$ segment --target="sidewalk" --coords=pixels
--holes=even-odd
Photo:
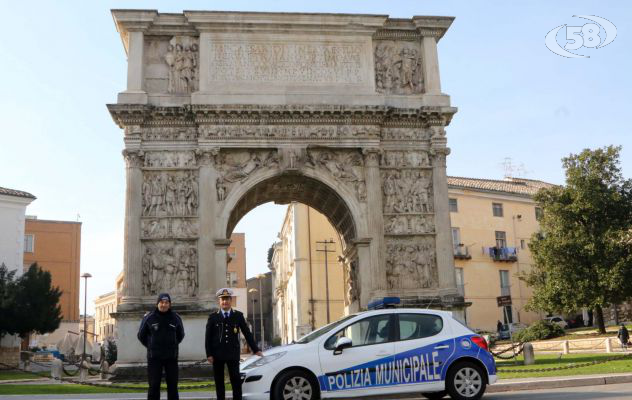
[[[542,378],[507,379],[500,380],[495,384],[487,387],[486,393],[493,393],[543,389],[552,389],[572,387],[593,386],[612,384],[632,383],[632,373],[621,373],[623,374],[589,375],[574,377],[570,376],[566,377]],[[129,400],[146,400],[146,394],[142,393],[108,393],[104,394],[73,394],[51,395],[0,395],[0,400],[88,400],[110,400],[114,399]],[[215,400],[216,398],[214,391],[206,391],[204,392],[180,392],[180,398],[183,400]],[[227,399],[232,399],[232,393],[227,391]],[[162,393],[162,399],[166,399],[166,393]]]

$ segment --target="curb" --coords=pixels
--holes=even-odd
[[[492,393],[527,390],[564,388],[569,387],[594,386],[611,384],[632,383],[632,374],[624,374],[622,375],[605,375],[595,376],[575,377],[571,378],[565,377],[559,377],[563,379],[549,378],[541,378],[529,380],[523,380],[512,382],[504,382],[500,381],[487,387],[486,393]]]

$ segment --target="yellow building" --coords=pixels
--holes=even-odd
[[[522,281],[518,279],[518,275],[531,269],[533,262],[528,244],[532,235],[539,230],[538,216],[540,211],[532,197],[540,188],[553,186],[542,181],[514,178],[503,180],[495,180],[452,177],[448,177],[449,195],[449,202],[454,248],[457,283],[466,301],[473,303],[466,311],[466,319],[469,327],[494,331],[498,321],[529,324],[541,318],[537,313],[527,312],[524,308],[526,303],[532,295],[532,290]],[[512,304],[504,309],[497,305],[498,296],[511,296]]]
[[[288,206],[279,236],[280,242],[275,245],[269,266],[273,274],[273,298],[274,336],[279,337],[283,343],[290,343],[313,330],[342,317],[345,311],[343,284],[343,269],[337,258],[342,252],[338,234],[324,215],[301,203],[293,203]],[[321,243],[333,239],[333,243]]]
[[[97,336],[96,341],[101,342],[114,337],[115,320],[111,317],[111,313],[116,312],[117,303],[116,298],[116,291],[113,291],[99,296],[94,300],[95,308],[95,313],[94,317],[95,323],[95,332]]]

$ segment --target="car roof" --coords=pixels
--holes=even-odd
[[[387,308],[385,309],[370,310],[361,312],[354,314],[357,316],[369,316],[374,315],[393,314],[410,313],[429,314],[441,316],[445,318],[453,318],[452,312],[448,311],[431,309],[409,308]]]

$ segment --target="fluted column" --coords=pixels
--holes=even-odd
[[[198,154],[199,170],[199,205],[198,209],[199,221],[198,258],[199,299],[208,306],[214,305],[214,294],[218,285],[217,278],[217,270],[214,238],[216,234],[216,223],[217,197],[215,185],[217,175],[214,165],[214,160],[218,150],[214,148],[201,150]],[[224,280],[220,282],[225,282],[225,270],[224,273]]]
[[[451,232],[451,227],[448,203],[448,191],[446,167],[446,157],[450,153],[450,149],[446,146],[447,140],[445,136],[444,121],[442,118],[430,119],[430,128],[432,132],[431,145],[433,180],[434,206],[436,233],[436,257],[438,270],[439,288],[444,291],[456,291],[456,281],[454,267],[454,259]]]
[[[142,170],[143,160],[142,151],[123,150],[123,155],[126,162],[126,193],[125,224],[124,231],[125,235],[124,248],[124,278],[122,304],[127,304],[128,308],[140,303],[143,294],[142,281],[142,266],[141,262],[142,254],[140,220],[142,212],[142,193],[143,175]]]
[[[371,296],[377,291],[386,290],[386,272],[385,267],[383,217],[382,194],[382,190],[379,166],[379,149],[364,149],[364,156],[365,176],[366,182],[367,222],[369,234],[371,238],[370,250]]]

